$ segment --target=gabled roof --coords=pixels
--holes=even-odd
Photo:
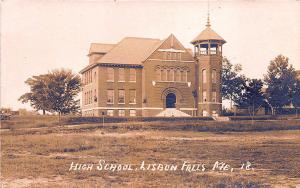
[[[110,44],[96,43],[92,43],[90,47],[89,54],[89,55],[93,53],[106,53],[112,49],[115,45],[116,44]]]
[[[213,30],[208,26],[209,27],[205,27],[207,28],[201,32],[195,39],[193,39],[191,43],[193,44],[197,42],[200,42],[210,40],[215,40],[223,42],[221,43],[226,43],[226,41],[219,35]]]
[[[143,61],[146,60],[153,51],[161,42],[161,40],[157,39],[142,38],[130,37],[126,37],[112,48],[109,52],[96,62],[99,63],[120,64],[125,64],[129,65],[134,64],[142,64]]]

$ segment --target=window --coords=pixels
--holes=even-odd
[[[118,103],[121,104],[125,104],[125,90],[118,90]]]
[[[136,104],[136,90],[130,90],[129,94],[130,96],[129,103],[134,104]]]
[[[166,71],[167,70],[163,69],[161,71],[161,81],[166,81]]]
[[[124,68],[120,68],[118,69],[119,73],[119,77],[118,81],[120,82],[124,82],[125,80]]]
[[[114,82],[114,69],[112,68],[107,68],[107,81],[112,82]]]
[[[118,114],[120,117],[124,117],[125,115],[125,110],[118,110]]]
[[[176,70],[175,81],[179,82],[181,77],[180,70]]]
[[[136,115],[136,110],[130,110],[129,113],[131,117],[137,116]]]
[[[207,100],[207,95],[206,91],[203,91],[203,102],[206,102]]]
[[[88,102],[89,98],[88,91],[86,93],[86,104],[90,103],[89,102],[89,100]]]
[[[136,82],[136,69],[130,69],[130,82]]]
[[[166,59],[169,60],[171,59],[171,52],[166,52]]]
[[[216,97],[217,99],[216,95],[216,92],[214,90],[212,93],[212,102],[216,102]]]
[[[170,72],[170,81],[174,81],[174,70],[173,68]]]
[[[107,103],[109,104],[113,104],[114,102],[114,90],[107,90]]]
[[[94,102],[97,102],[97,92],[95,88],[94,93],[94,100],[93,98]]]
[[[96,70],[94,73],[94,80],[96,83],[97,75]]]
[[[205,83],[207,82],[206,71],[206,69],[203,69],[202,72],[202,82]]]
[[[156,71],[156,79],[157,81],[161,81],[161,71],[162,70],[158,69]]]
[[[114,110],[109,109],[108,111],[107,109],[107,116],[114,116]]]
[[[213,69],[212,72],[212,83],[216,83],[217,78],[216,75],[216,70]]]
[[[184,71],[180,71],[181,77],[181,82],[185,82],[185,76]]]
[[[167,81],[171,81],[171,79],[170,70],[167,70]]]

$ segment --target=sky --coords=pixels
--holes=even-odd
[[[187,48],[192,48],[190,41],[196,37],[205,27],[208,7],[206,1],[155,1],[79,0],[1,0],[1,107],[10,107],[14,109],[23,108],[31,109],[29,105],[20,103],[17,99],[24,93],[30,91],[23,81],[32,76],[46,73],[50,70],[61,68],[72,69],[76,74],[88,64],[88,54],[90,43],[117,43],[124,37],[131,36],[138,37],[166,39],[172,32],[180,42]],[[243,68],[242,73],[251,78],[263,78],[270,61],[280,54],[287,56],[296,69],[300,69],[300,0],[210,0],[210,11],[211,27],[228,42],[223,47],[223,54],[234,64],[241,64]]]

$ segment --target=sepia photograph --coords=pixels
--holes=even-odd
[[[1,93],[0,106],[0,188],[118,188],[123,187],[134,188],[171,187],[186,188],[300,188],[300,0],[82,0],[0,0],[0,89]]]

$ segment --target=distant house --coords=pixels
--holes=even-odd
[[[17,111],[19,110],[15,111],[9,108],[1,108],[1,114],[17,115],[19,115],[19,111]]]

